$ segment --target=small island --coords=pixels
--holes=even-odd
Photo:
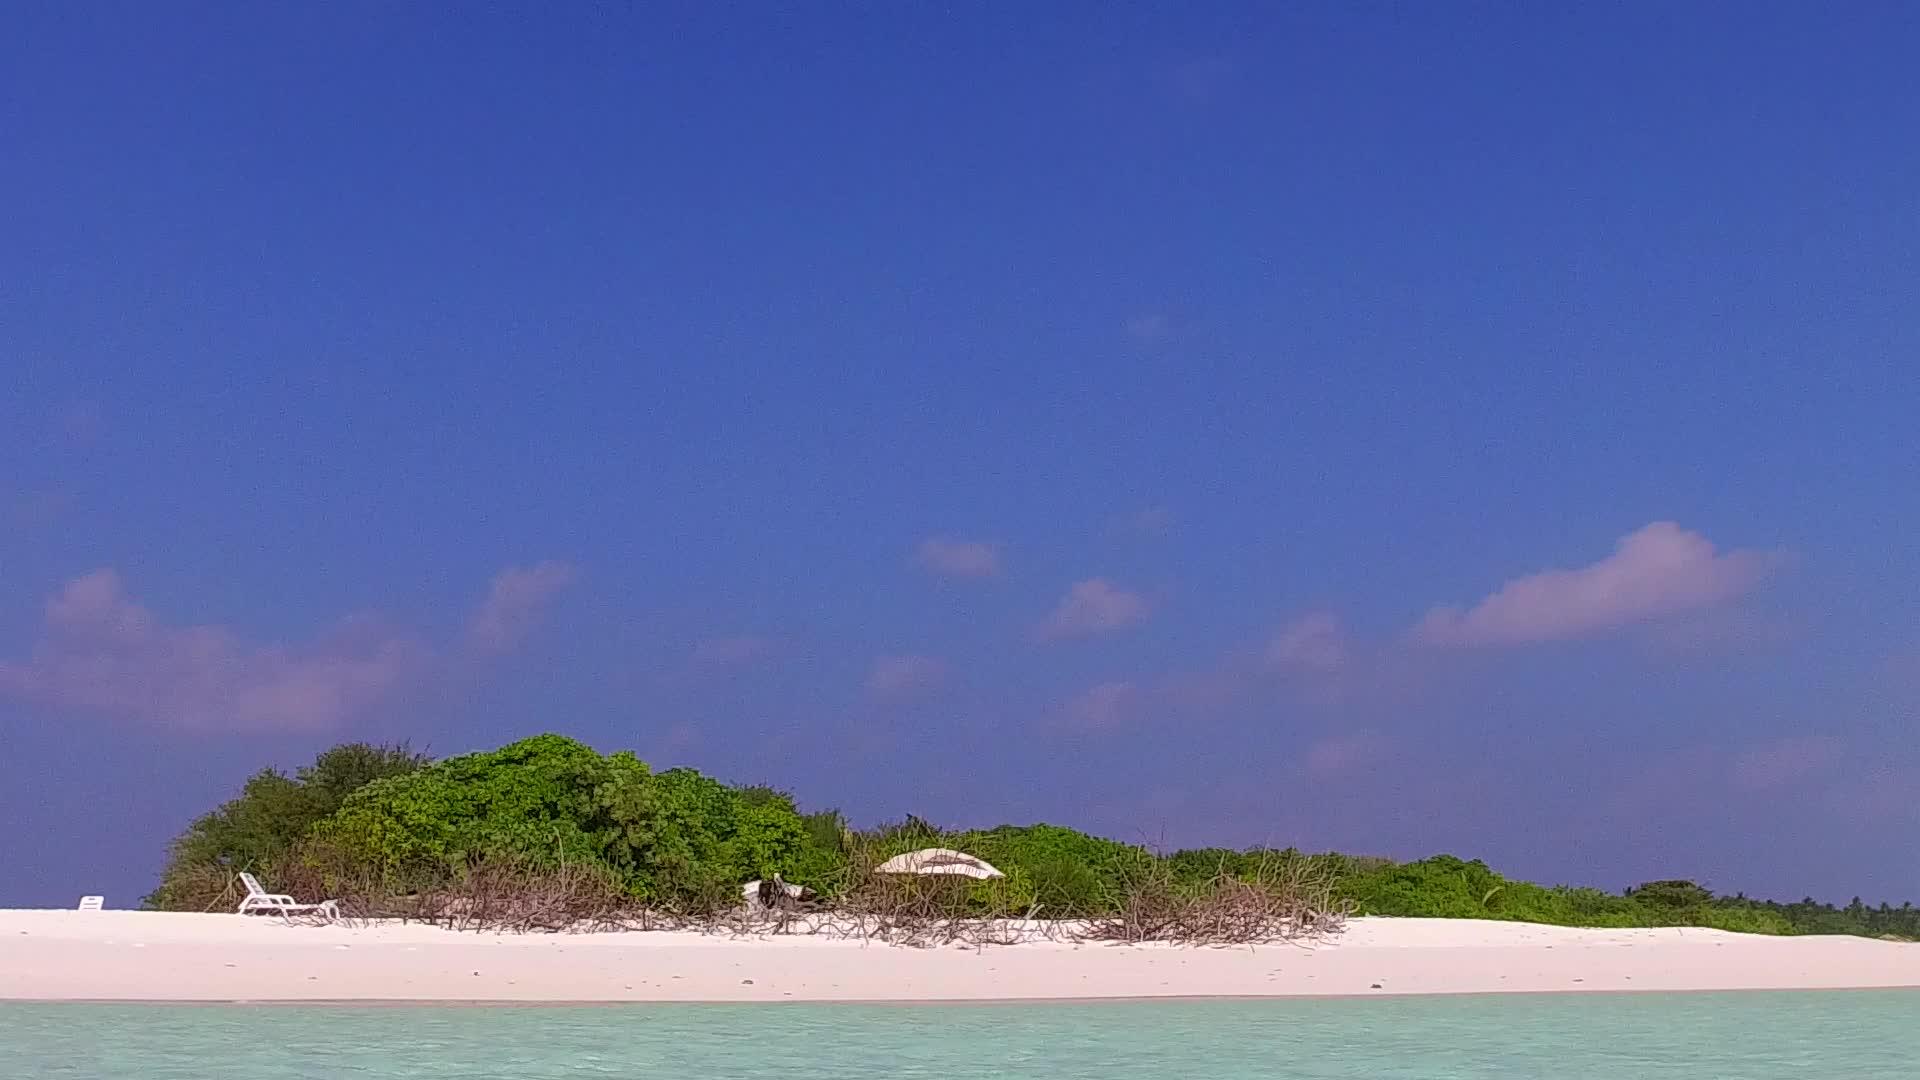
[[[833,809],[805,811],[778,788],[728,785],[688,768],[655,771],[632,753],[605,754],[566,736],[544,734],[489,751],[434,761],[401,745],[336,746],[292,773],[266,768],[174,840],[162,880],[139,911],[0,912],[0,998],[151,1000],[410,1000],[453,1001],[956,1000],[1920,986],[1920,914],[1910,905],[1786,903],[1716,895],[1691,881],[1654,881],[1616,893],[1508,880],[1482,863],[1444,855],[1410,862],[1283,849],[1155,851],[1049,824],[948,831],[918,818],[860,830]],[[251,879],[320,908],[239,915]],[[966,854],[961,864],[914,862],[928,848]]]

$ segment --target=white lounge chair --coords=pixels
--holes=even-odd
[[[104,897],[97,895],[88,895],[80,898],[77,910],[82,911],[101,911],[104,907]]]
[[[338,918],[337,901],[329,900],[314,904],[302,904],[289,895],[267,893],[252,873],[242,872],[238,876],[249,893],[241,902],[237,913],[244,915],[259,912],[271,912],[279,914],[284,918],[296,914],[318,913],[329,919]]]

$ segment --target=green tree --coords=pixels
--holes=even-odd
[[[1712,903],[1714,899],[1711,891],[1689,880],[1679,879],[1669,879],[1643,883],[1628,890],[1627,895],[1639,904],[1668,912],[1683,911],[1702,908]]]
[[[603,790],[645,782],[647,767],[630,753],[606,759],[584,743],[547,733],[493,750],[450,758],[418,771],[369,783],[352,794],[334,815],[314,827],[313,838],[352,862],[374,868],[395,887],[413,887],[459,874],[471,861],[490,856],[515,858],[538,866],[566,860],[603,862],[614,828],[604,809]]]
[[[957,835],[948,845],[976,854],[1018,881],[1023,898],[1028,892],[1047,917],[1070,918],[1114,912],[1132,884],[1143,880],[1155,865],[1155,857],[1145,848],[1098,837],[1066,827],[1044,824],[1025,826],[1002,826],[980,832]]]
[[[369,784],[353,794],[336,814],[314,828],[313,839],[350,863],[373,867],[395,889],[456,878],[479,859],[505,858],[534,867],[570,862],[593,864],[615,874],[635,897],[673,906],[711,906],[733,896],[742,882],[800,866],[808,830],[789,797],[766,789],[736,790],[688,768],[656,773],[629,751],[605,756],[572,739],[547,733],[492,751],[451,758],[414,773]]]
[[[164,910],[201,910],[222,896],[233,873],[267,868],[284,858],[315,823],[336,812],[351,794],[367,784],[421,769],[429,759],[405,746],[350,743],[328,749],[290,776],[274,768],[264,769],[246,780],[239,795],[199,818],[172,842],[159,887],[143,901],[147,907]]]

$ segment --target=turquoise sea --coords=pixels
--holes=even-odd
[[[1912,1080],[1920,1075],[1920,992],[1830,992],[1810,994],[1490,996],[1486,997],[959,1006],[717,1005],[541,1007],[108,1006],[0,1004],[0,1077],[42,1080],[398,1080],[402,1078],[533,1080],[567,1077],[794,1080],[1045,1077],[1049,1080],[1244,1080],[1278,1078],[1644,1080]]]

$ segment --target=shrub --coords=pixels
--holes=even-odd
[[[1108,913],[1116,910],[1130,883],[1149,872],[1157,860],[1144,848],[1092,836],[1069,828],[1042,824],[1027,826],[1007,826],[954,836],[947,843],[984,859],[1011,876],[1018,870],[1032,898],[1046,917],[1069,918]]]
[[[602,790],[645,777],[645,765],[629,755],[606,759],[585,745],[557,735],[541,735],[491,751],[450,758],[416,772],[372,782],[350,795],[338,812],[312,830],[315,839],[380,871],[395,887],[417,887],[459,872],[469,860],[485,856],[512,856],[537,865],[602,859],[607,821],[595,811]]]
[[[510,864],[530,873],[572,865],[595,866],[613,875],[635,898],[677,908],[709,908],[733,902],[742,881],[793,868],[804,851],[807,829],[788,796],[768,789],[734,790],[689,768],[655,774],[631,752],[604,756],[576,741],[549,733],[492,751],[451,758],[417,772],[368,784],[313,830],[313,841],[378,870],[392,889],[417,889],[460,876],[482,860]]]
[[[1662,880],[1642,884],[1627,890],[1628,897],[1644,906],[1671,911],[1701,908],[1713,902],[1713,894],[1705,888],[1689,880]]]
[[[428,760],[405,746],[351,743],[330,748],[290,776],[270,767],[248,778],[238,796],[191,823],[172,843],[160,885],[142,903],[158,910],[203,910],[225,898],[238,871],[267,869],[283,861],[315,823],[336,812],[351,794],[369,783],[422,769]]]
[[[1200,886],[1221,877],[1242,877],[1264,854],[1256,851],[1242,852],[1224,848],[1178,850],[1165,858],[1166,867],[1175,882],[1183,886]]]
[[[1340,879],[1339,894],[1355,903],[1357,914],[1411,917],[1486,918],[1490,899],[1509,884],[1478,860],[1467,862],[1452,856],[1438,856],[1417,862],[1387,866],[1370,872],[1346,875]]]
[[[1744,932],[1920,937],[1920,909],[1854,902],[1842,909],[1810,899],[1785,904],[1716,896],[1694,881],[1672,879],[1645,883],[1619,894],[1509,880],[1482,863],[1444,855],[1400,865],[1381,858],[1267,849],[1196,848],[1158,857],[1141,847],[1046,824],[949,833],[920,817],[857,834],[836,810],[802,815],[789,792],[763,785],[733,788],[687,768],[655,773],[631,753],[603,755],[575,740],[550,734],[434,763],[402,746],[348,744],[330,749],[290,775],[271,768],[251,776],[236,797],[197,819],[172,844],[163,880],[146,902],[154,908],[196,910],[230,902],[235,872],[253,868],[278,890],[339,896],[354,914],[428,913],[524,928],[634,916],[671,925],[712,925],[715,914],[738,905],[740,883],[775,873],[914,941],[953,940],[989,932],[955,927],[986,915],[1084,919],[1121,939],[1248,940],[1290,920],[1309,932],[1348,912],[1409,917],[1483,918],[1602,927],[1694,925]],[[1005,878],[885,877],[870,873],[885,858],[932,845],[966,850],[1000,867]]]
[[[1777,935],[1789,935],[1797,932],[1788,918],[1778,912],[1756,907],[1724,907],[1716,906],[1701,909],[1695,913],[1689,924],[1732,932]]]
[[[838,896],[848,888],[855,835],[839,810],[826,810],[801,815],[803,835],[800,846],[784,875],[787,880],[814,888],[823,896]]]
[[[614,849],[615,862],[625,868],[636,896],[679,905],[710,907],[734,901],[741,882],[793,869],[805,844],[806,828],[789,797],[762,792],[748,797],[692,770],[675,768],[639,784],[640,798],[616,806],[613,818],[621,829],[621,844]]]

